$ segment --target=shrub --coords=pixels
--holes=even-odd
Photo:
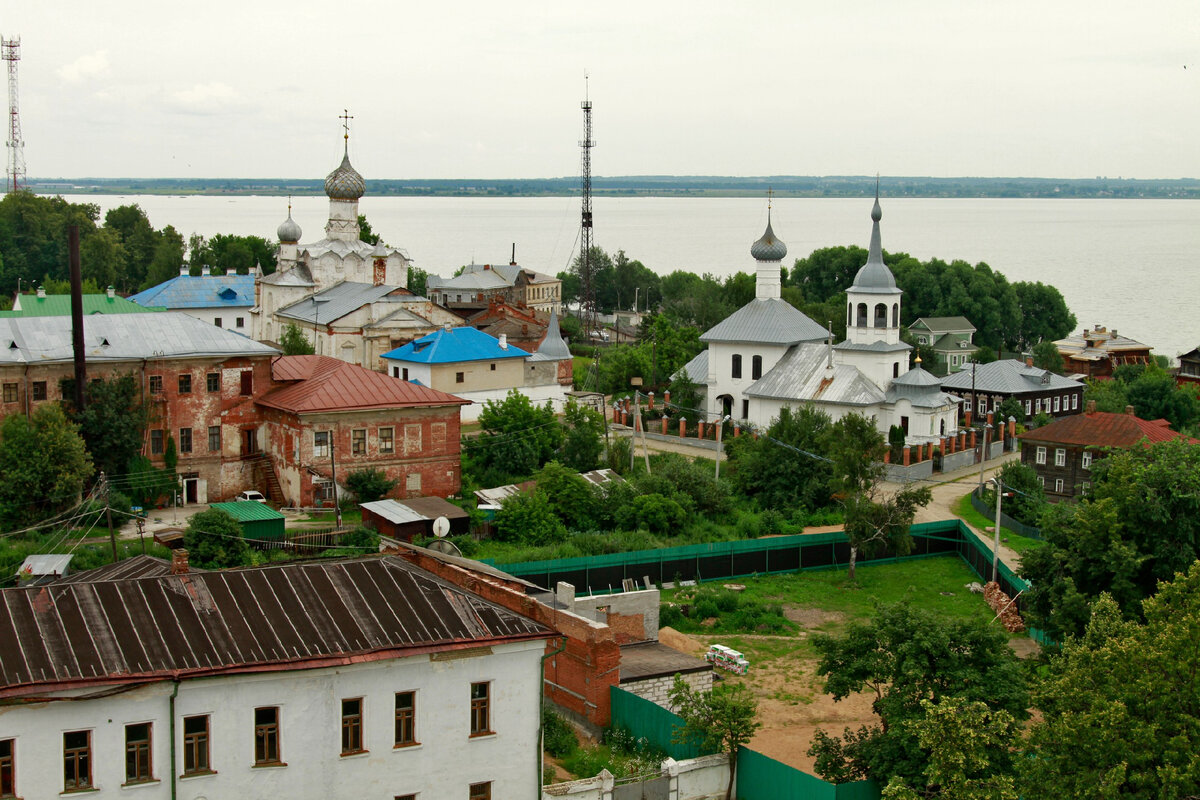
[[[640,527],[644,527],[652,532],[664,533],[681,528],[687,519],[687,512],[673,499],[656,494],[648,494],[636,498],[632,506]]]
[[[555,758],[565,758],[576,752],[579,748],[579,744],[573,728],[558,714],[549,709],[544,707],[542,715],[543,719],[544,743],[545,751]]]
[[[356,496],[359,503],[378,501],[383,498],[395,487],[396,481],[389,479],[383,470],[365,468],[350,472],[346,478],[346,488]]]

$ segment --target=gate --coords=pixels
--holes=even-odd
[[[613,800],[668,800],[669,794],[669,776],[646,775],[618,779],[614,784],[612,796]]]

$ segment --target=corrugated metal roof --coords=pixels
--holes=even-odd
[[[283,308],[275,313],[279,316],[299,320],[314,324],[332,322],[382,298],[394,291],[399,287],[344,281],[304,299]]]
[[[394,556],[335,561],[297,562],[253,568],[96,583],[69,583],[0,590],[0,697],[69,683],[178,678],[242,671],[323,666],[492,643],[546,638],[553,634],[547,627],[484,599]]]
[[[912,350],[912,346],[906,343],[902,342],[889,343],[881,339],[868,343],[856,343],[846,340],[834,345],[834,348],[841,351],[859,351],[885,353],[890,353],[907,352]]]
[[[907,399],[913,406],[928,408],[941,408],[957,405],[961,400],[954,396],[942,392],[940,379],[918,366],[892,380],[885,395],[887,402],[894,403],[900,399]]]
[[[255,275],[226,274],[201,276],[183,275],[176,276],[156,286],[131,296],[128,300],[141,306],[171,309],[217,307],[248,308],[253,306],[255,294]]]
[[[212,503],[210,507],[224,511],[239,521],[276,520],[286,519],[284,515],[264,503],[245,501],[234,501],[232,502],[224,502]]]
[[[18,572],[33,576],[60,576],[67,573],[73,556],[69,554],[31,554],[24,559]]]
[[[312,259],[318,259],[325,254],[334,254],[343,259],[350,255],[354,255],[367,262],[371,262],[377,257],[387,257],[392,254],[398,255],[405,260],[409,260],[405,251],[399,248],[387,247],[374,245],[357,239],[348,240],[324,238],[318,241],[306,244],[302,243],[297,246],[300,254],[307,252]]]
[[[531,360],[550,360],[555,361],[567,359],[572,357],[568,347],[561,335],[556,312],[551,312],[550,320],[544,337],[537,347]]]
[[[300,263],[290,269],[278,271],[263,276],[259,279],[261,283],[283,286],[290,286],[311,287],[315,285],[310,272],[305,264]]]
[[[71,295],[50,295],[39,297],[35,295],[21,295],[20,300],[21,310],[0,311],[0,317],[71,316]],[[83,294],[82,299],[83,313],[87,315],[98,314],[114,314],[145,313],[162,309],[146,308],[122,297],[115,296],[110,298],[105,294]]]
[[[1044,426],[1021,433],[1018,437],[1029,443],[1065,444],[1102,447],[1132,447],[1144,439],[1151,443],[1174,440],[1181,437],[1180,433],[1170,429],[1166,419],[1147,421],[1133,415],[1103,412],[1093,412],[1060,417]],[[1197,439],[1184,439],[1193,444],[1198,444]]]
[[[698,354],[685,365],[680,372],[686,379],[693,383],[702,385],[707,383],[709,375],[709,353],[706,348]]]
[[[433,275],[427,277],[427,290],[450,291],[470,291],[505,288],[511,286],[512,282],[495,272],[489,270],[472,273],[466,273],[447,279],[443,279]]]
[[[975,328],[968,319],[962,316],[950,316],[948,317],[923,317],[916,320],[909,326],[910,330],[918,325],[922,325],[932,333],[968,330],[975,333]]]
[[[292,385],[276,389],[257,399],[258,404],[295,413],[312,413],[366,409],[426,407],[470,404],[468,400],[344,362],[328,356],[305,355],[281,357],[272,363],[272,374],[276,381],[297,381]]]
[[[779,298],[756,298],[703,334],[699,340],[706,342],[737,342],[771,344],[794,344],[806,341],[822,341],[829,335],[825,329],[786,301]]]
[[[458,506],[440,497],[419,497],[415,498],[407,498],[399,503],[428,519],[435,519],[440,516],[444,516],[450,519],[458,519],[470,517],[468,513]]]
[[[393,499],[385,499],[377,501],[363,503],[359,506],[393,523],[400,524],[422,521],[427,519],[427,517]]]
[[[825,345],[808,343],[795,346],[760,379],[745,390],[747,396],[790,401],[827,403],[844,405],[867,406],[883,402],[885,394],[855,366],[834,363],[831,371],[826,368],[828,356]]]
[[[149,314],[93,315],[84,318],[84,337],[87,361],[92,362],[161,359],[202,356],[254,356],[279,354],[276,349],[232,331],[209,324],[181,312],[164,312]],[[60,363],[73,361],[71,317],[0,318],[0,364]]]
[[[121,581],[160,576],[170,574],[170,562],[164,559],[148,555],[138,555],[92,569],[74,572],[60,579],[55,583],[90,583],[110,581]],[[190,568],[192,572],[205,572],[194,566]]]
[[[455,327],[447,330],[443,328],[382,355],[386,359],[410,363],[441,364],[469,361],[492,360],[511,358],[525,358],[529,356],[528,352],[512,345],[502,348],[498,339],[471,327]]]
[[[1081,383],[1038,368],[1028,367],[1024,362],[1013,359],[1006,359],[968,367],[943,379],[941,383],[943,388],[969,392],[974,384],[975,391],[1010,395],[1051,390],[1076,389],[1083,387]]]

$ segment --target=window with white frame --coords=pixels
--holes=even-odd
[[[1086,494],[1090,489],[1090,482],[1081,482],[1081,493]]]
[[[1082,468],[1091,470],[1090,469],[1092,462],[1092,453],[1085,450],[1082,454],[1081,460],[1081,464]]]
[[[1071,397],[1071,404],[1072,410],[1077,410],[1078,406],[1079,395],[1074,393]]]
[[[1031,401],[1026,399],[1025,404],[1025,415],[1028,416],[1031,414]]]
[[[964,411],[968,412],[972,412],[972,400],[970,396],[967,396],[964,401]]]
[[[1064,467],[1066,464],[1066,450],[1062,448],[1055,448],[1055,467]]]
[[[1042,465],[1046,463],[1047,450],[1046,447],[1040,446],[1036,448],[1036,455],[1035,460],[1037,464]]]
[[[1056,413],[1060,411],[1060,398],[1056,396],[1053,399],[1053,411]]]
[[[1061,494],[1064,489],[1064,481],[1061,477],[1055,480],[1055,492]]]

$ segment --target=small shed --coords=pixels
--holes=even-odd
[[[34,554],[26,557],[18,571],[19,584],[23,586],[34,585],[41,585],[55,582],[68,573],[72,554]]]
[[[228,502],[212,503],[210,508],[222,510],[234,517],[242,526],[244,538],[249,541],[281,541],[286,538],[285,527],[285,516],[263,503],[241,501],[237,502]]]
[[[439,497],[423,497],[400,501],[389,499],[360,504],[364,526],[374,529],[381,535],[410,542],[417,536],[433,536],[433,522],[439,517],[446,517],[450,523],[450,535],[469,534],[469,516],[466,511]]]

